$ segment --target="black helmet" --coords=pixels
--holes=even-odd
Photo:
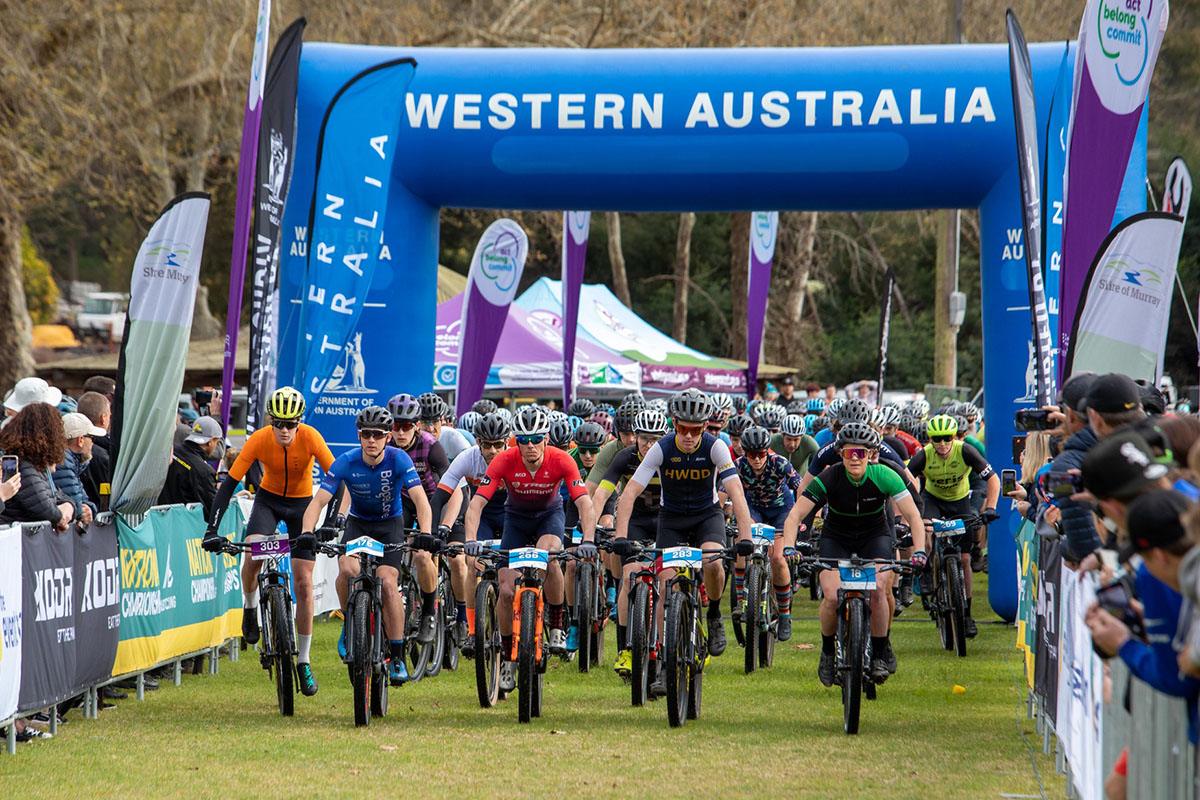
[[[770,431],[763,427],[755,426],[748,429],[741,435],[741,444],[744,450],[764,450],[768,449],[771,437]]]
[[[575,432],[574,436],[576,444],[581,450],[592,450],[600,448],[607,441],[607,434],[601,425],[595,422],[588,421],[582,424]]]
[[[592,401],[584,398],[579,398],[570,403],[566,411],[567,414],[584,418],[590,417],[596,410],[595,405]]]
[[[506,441],[511,432],[511,426],[508,420],[502,415],[493,412],[486,415],[475,425],[474,435],[478,441]]]
[[[785,409],[788,415],[798,415],[802,417],[808,412],[807,407],[807,401],[802,399],[796,398],[786,404]]]
[[[736,394],[731,397],[735,414],[741,414],[745,413],[749,401],[744,395]]]
[[[740,437],[744,434],[746,430],[754,425],[753,421],[748,415],[740,414],[731,418],[727,424],[726,431],[731,437]]]
[[[668,406],[671,417],[678,422],[693,423],[706,423],[711,416],[713,404],[710,398],[703,392],[694,388],[688,388],[672,396]]]
[[[474,403],[471,410],[484,416],[497,410],[497,406],[495,402],[489,399],[481,399]]]
[[[772,404],[761,408],[758,417],[758,423],[763,427],[771,431],[775,431],[779,429],[786,416],[785,410],[781,406]]]
[[[630,433],[635,431],[635,420],[644,407],[644,403],[637,405],[630,403],[623,403],[617,410],[613,418],[613,424],[617,433]]]
[[[356,420],[356,427],[359,431],[365,429],[387,431],[391,430],[393,418],[391,413],[385,408],[378,406],[369,406],[358,413]]]
[[[839,411],[837,416],[838,420],[844,424],[849,423],[869,423],[873,417],[871,405],[858,398],[853,398],[846,401]]]
[[[633,403],[639,403],[645,406],[645,399],[643,395],[640,391],[634,391],[626,394],[622,399],[622,404]]]
[[[420,407],[420,420],[424,422],[441,421],[445,416],[448,405],[438,394],[431,392],[422,393],[417,399]]]
[[[393,396],[388,402],[388,410],[396,421],[402,421],[415,422],[420,418],[421,408],[418,400],[409,394],[403,393]]]
[[[837,434],[837,446],[861,446],[873,449],[878,448],[882,441],[882,436],[865,422],[846,422]]]
[[[551,423],[548,435],[548,441],[550,445],[563,449],[569,446],[572,439],[572,433],[570,425],[565,417]]]

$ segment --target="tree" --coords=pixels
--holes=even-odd
[[[40,256],[27,227],[22,232],[20,247],[20,256],[23,278],[23,287],[28,313],[33,324],[45,324],[55,322],[57,317],[57,306],[60,294],[52,275],[49,263]]]
[[[693,212],[686,212],[679,215],[674,262],[674,295],[672,336],[682,343],[687,343],[688,307],[688,296],[691,289],[690,267],[691,263],[691,241],[697,215]]]
[[[622,244],[620,214],[616,212],[607,212],[605,216],[606,226],[608,237],[608,253],[611,266],[614,292],[625,305],[632,307],[632,299],[630,293]]]

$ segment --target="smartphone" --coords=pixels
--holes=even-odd
[[[3,455],[0,459],[0,481],[8,481],[19,472],[19,458],[15,455]]]
[[[1017,480],[1016,469],[1005,469],[1001,471],[1002,494],[1006,495],[1016,490]]]
[[[1050,498],[1064,499],[1083,491],[1082,479],[1080,475],[1076,475],[1068,472],[1054,471],[1045,474],[1044,479],[1045,492]]]
[[[1012,436],[1012,462],[1018,464],[1022,463],[1024,450],[1026,443],[1026,437],[1023,435]]]
[[[1145,640],[1146,634],[1143,620],[1136,610],[1131,606],[1132,595],[1125,579],[1119,578],[1097,590],[1096,599],[1100,607],[1124,623],[1135,637]]]
[[[1015,412],[1015,424],[1016,430],[1025,432],[1050,430],[1057,427],[1056,423],[1051,422],[1049,418],[1050,412],[1043,409],[1022,409]]]

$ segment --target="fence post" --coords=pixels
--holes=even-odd
[[[6,741],[7,741],[7,751],[9,755],[16,755],[16,719],[14,718],[8,726]]]
[[[138,701],[143,701],[145,696],[145,672],[138,672],[136,679],[136,697]]]

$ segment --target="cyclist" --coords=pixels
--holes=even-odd
[[[929,419],[926,431],[931,442],[909,460],[909,470],[922,478],[922,497],[925,517],[949,519],[973,514],[969,476],[973,472],[986,482],[986,495],[983,501],[981,516],[985,524],[999,518],[995,510],[1000,490],[1000,480],[990,464],[978,451],[956,438],[958,427],[956,420],[948,415],[939,415]],[[962,554],[967,600],[966,635],[972,638],[977,635],[977,627],[972,615],[972,588],[971,553]]]
[[[814,438],[820,447],[825,447],[835,442],[837,432],[841,424],[841,411],[847,401],[843,398],[834,398],[827,403],[824,410],[824,415],[829,421],[828,426],[815,434]]]
[[[839,407],[839,416],[834,426],[840,430],[844,425],[854,423],[868,425],[873,418],[873,411],[865,401],[854,397]],[[818,475],[826,468],[839,462],[839,449],[836,442],[825,446],[810,460],[808,471],[801,484],[801,492],[805,489],[812,478]],[[880,445],[872,451],[877,454],[879,460],[888,462],[901,473],[905,481],[915,484],[916,480],[906,467],[903,458],[881,440]],[[830,407],[837,405],[839,401],[835,401]]]
[[[474,428],[478,423],[482,416],[478,412],[472,411],[468,411],[459,417],[457,423],[457,429],[468,441],[470,445],[476,444],[474,433]]]
[[[638,398],[624,402],[613,417],[616,437],[606,442],[599,450],[596,460],[589,473],[593,479],[586,483],[589,494],[594,495],[600,479],[605,475],[616,454],[635,443],[634,422],[637,415],[645,406],[645,402]]]
[[[483,416],[496,412],[498,408],[495,402],[489,399],[484,398],[474,403],[471,410]]]
[[[730,498],[739,530],[738,553],[743,556],[752,554],[751,528],[752,522],[741,483],[727,445],[704,430],[713,408],[712,402],[702,391],[690,388],[672,396],[668,407],[675,424],[675,433],[662,438],[648,451],[632,478],[628,480],[618,503],[614,550],[623,558],[633,554],[632,543],[619,541],[628,538],[630,521],[635,503],[657,471],[660,479],[662,507],[660,511],[656,539],[656,548],[683,546],[698,547],[708,552],[723,550],[725,543],[725,519],[717,497],[718,483]],[[710,655],[717,656],[724,652],[727,643],[720,611],[720,600],[725,584],[724,567],[719,559],[705,562],[703,574],[708,601],[708,646]],[[656,694],[665,693],[665,676],[660,674],[650,689]]]
[[[402,544],[405,539],[401,488],[405,490],[415,507],[419,528],[426,535],[432,530],[432,510],[412,461],[400,448],[387,446],[393,422],[391,414],[383,407],[369,406],[358,413],[356,421],[360,446],[344,453],[336,459],[304,513],[304,535],[311,536],[322,512],[344,483],[350,498],[343,543],[366,536],[387,544]],[[384,554],[377,572],[382,588],[384,623],[390,646],[389,681],[397,687],[408,680],[404,654],[405,610],[398,591],[398,577],[403,555],[392,550]],[[344,618],[346,614],[350,582],[360,573],[358,558],[343,556],[340,560],[340,571],[335,584]],[[344,623],[338,643],[339,657],[346,658],[346,631]],[[422,585],[423,601],[427,593]]]
[[[567,408],[566,413],[571,416],[575,416],[585,420],[591,417],[596,411],[596,406],[592,401],[584,398],[579,398],[570,403]]]
[[[901,427],[903,418],[900,408],[895,405],[881,407],[878,422],[878,429],[883,437],[885,442],[904,458],[910,458],[922,447],[919,442]]]
[[[568,450],[568,454],[573,458],[582,478],[586,481],[595,465],[599,451],[609,438],[606,432],[595,422],[585,422],[574,432],[574,447]],[[581,522],[578,510],[564,485],[560,491],[563,497],[566,530],[573,530]],[[593,506],[596,510],[602,525],[610,525],[615,507],[615,498],[611,498],[605,503],[593,502]],[[571,619],[575,619],[573,602],[574,596],[574,562],[567,564],[567,604],[572,609]],[[578,651],[578,627],[573,624],[568,628],[565,649],[569,652]],[[560,422],[551,427],[551,437],[555,428]]]
[[[728,446],[731,442],[730,437],[723,431],[733,412],[733,402],[731,396],[725,393],[714,393],[709,396],[713,399],[714,409],[707,425],[708,432],[721,439]]]
[[[638,413],[634,425],[636,444],[619,452],[600,481],[592,500],[597,505],[605,504],[614,497],[618,488],[626,485],[633,476],[648,451],[667,433],[668,425],[665,415],[653,409],[646,409]],[[661,508],[661,485],[659,477],[655,474],[635,502],[629,520],[629,539],[652,547],[657,534],[659,512]],[[632,656],[627,636],[630,576],[645,564],[631,563],[622,567],[616,557],[616,566],[621,578],[621,591],[616,595],[618,655],[613,670],[624,676],[629,674],[632,668]]]
[[[821,505],[828,507],[818,551],[821,559],[847,559],[853,556],[871,559],[893,559],[895,552],[894,536],[891,531],[889,501],[913,530],[914,550],[911,559],[919,569],[926,561],[924,529],[919,511],[911,494],[897,474],[886,465],[870,462],[881,443],[881,436],[866,423],[854,422],[843,425],[836,440],[841,461],[824,469],[804,490],[789,514],[785,524],[785,537],[794,542],[800,522]],[[880,683],[896,671],[896,661],[888,634],[891,621],[891,579],[894,573],[880,572],[877,588],[871,595],[872,678]],[[819,576],[823,595],[819,610],[822,644],[817,676],[825,686],[831,686],[835,678],[835,639],[837,620],[837,599],[840,577],[838,570],[824,569]]]
[[[305,409],[304,397],[296,388],[284,386],[274,391],[268,399],[267,409],[271,425],[250,435],[213,499],[211,521],[201,544],[206,551],[219,552],[224,541],[217,533],[220,521],[237,486],[254,464],[262,465],[262,475],[246,525],[247,539],[274,535],[281,521],[286,524],[291,547],[294,595],[296,600],[297,666],[301,692],[306,696],[316,695],[318,688],[310,663],[314,603],[312,577],[316,554],[314,537],[304,534],[303,517],[313,494],[312,479],[314,461],[326,472],[334,464],[334,458],[320,433],[314,428],[301,422]],[[259,605],[258,578],[261,562],[246,558],[241,569],[244,608],[242,626],[243,640],[252,645],[258,641],[260,632],[257,610]]]
[[[770,434],[764,427],[752,427],[741,437],[745,454],[735,462],[746,496],[751,517],[755,522],[769,524],[780,532],[771,549],[772,581],[779,613],[777,635],[778,641],[788,641],[791,633],[791,573],[784,553],[785,547],[795,547],[795,541],[785,542],[784,524],[793,504],[801,479],[789,460],[783,456],[769,451]],[[734,569],[734,582],[738,608],[744,604],[745,559],[739,559]]]
[[[451,412],[449,405],[437,393],[425,392],[417,398],[420,409],[419,416],[422,429],[434,437],[441,445],[445,453],[447,461],[453,460],[456,456],[470,446],[465,437],[453,427],[444,424],[445,419]]]
[[[741,438],[747,429],[754,426],[754,422],[751,417],[745,414],[738,414],[731,418],[727,424],[726,431],[730,439],[729,447],[733,456],[740,457],[743,453],[741,442]]]
[[[803,475],[806,471],[811,458],[820,450],[814,439],[808,435],[804,419],[800,415],[789,414],[782,421],[779,432],[771,437],[769,448],[774,452],[787,458],[798,474]]]
[[[559,492],[560,485],[566,483],[571,499],[579,509],[583,540],[576,553],[581,557],[596,557],[597,551],[593,542],[595,519],[592,503],[573,460],[563,451],[546,447],[545,439],[550,426],[549,415],[540,406],[525,406],[515,416],[512,429],[518,445],[496,456],[488,466],[486,473],[468,507],[464,524],[467,555],[478,557],[483,549],[477,539],[482,512],[497,490],[504,487],[508,493],[501,546],[503,550],[532,546],[553,552],[561,551],[565,519]],[[551,650],[561,651],[565,643],[564,616],[564,590],[562,572],[556,561],[548,568],[545,584],[545,597],[548,604],[548,644]],[[505,568],[500,571],[499,618],[503,653],[512,656],[512,609],[517,571]],[[506,692],[515,688],[515,663],[506,657],[501,670],[500,685]]]

